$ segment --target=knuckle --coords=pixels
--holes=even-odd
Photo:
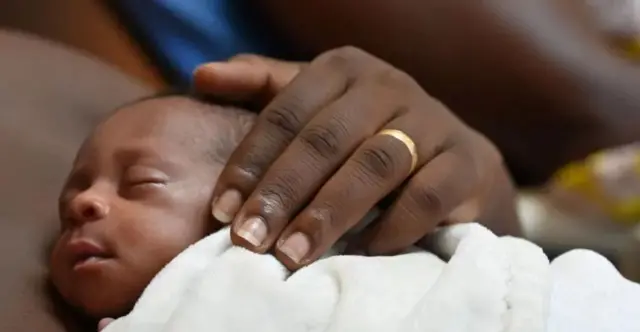
[[[290,211],[295,208],[296,201],[298,203],[299,194],[297,188],[299,188],[301,184],[300,178],[296,173],[291,171],[292,172],[283,172],[277,175],[274,180],[270,182],[258,190],[260,197],[274,207],[279,207],[287,211]]]
[[[348,71],[352,70],[352,67],[362,60],[362,56],[363,57],[369,56],[365,52],[355,47],[351,46],[345,46],[328,51],[323,54],[318,60],[331,68],[341,71]]]
[[[403,71],[397,69],[390,66],[386,66],[371,77],[371,80],[376,87],[382,91],[379,93],[386,93],[391,95],[391,97],[400,102],[400,105],[411,105],[415,106],[431,99],[428,95],[412,77]],[[432,105],[427,105],[428,109],[434,108]]]
[[[355,160],[357,162],[364,173],[371,177],[371,181],[377,182],[382,179],[393,176],[397,168],[397,163],[391,154],[383,148],[377,147],[367,147],[363,149],[360,157]]]
[[[311,236],[317,240],[320,239],[325,238],[334,231],[343,226],[336,217],[335,210],[332,206],[324,203],[324,206],[311,208],[305,212],[304,220],[309,223],[307,227]]]
[[[471,134],[466,136],[467,145],[462,143],[458,153],[465,164],[470,165],[475,171],[474,175],[476,180],[481,178],[493,169],[502,165],[503,161],[502,155],[496,146],[485,137],[479,133],[471,132]]]
[[[273,106],[266,111],[265,122],[270,126],[276,129],[280,133],[290,140],[295,137],[302,123],[298,115],[297,115],[301,107],[301,102],[291,97]]]
[[[262,177],[264,172],[270,164],[270,160],[265,156],[257,151],[251,150],[247,151],[243,159],[240,163],[236,164],[227,165],[226,167],[228,170],[229,174],[233,174],[234,177],[239,177],[255,182]]]
[[[219,181],[226,179],[234,179],[234,182],[247,183],[255,185],[268,169],[273,162],[273,159],[269,151],[263,148],[262,149],[263,144],[252,146],[249,148],[236,149],[232,154],[230,159],[226,165]],[[264,139],[269,143],[273,142],[271,136]]]
[[[502,157],[499,151],[496,147],[489,143],[486,148],[486,149],[482,156],[478,157],[484,159],[483,168],[482,166],[478,167],[479,169],[477,176],[480,178],[482,178],[488,174],[492,174],[494,170],[501,167],[503,163]]]
[[[301,142],[315,154],[326,159],[338,155],[341,149],[340,145],[341,139],[346,134],[346,127],[341,122],[337,122],[330,125],[320,125],[312,126],[302,132],[300,136]]]
[[[417,84],[414,79],[404,72],[400,70],[390,67],[379,71],[375,76],[377,83],[385,87],[404,90],[408,88],[413,88]]]
[[[497,147],[491,142],[486,138],[483,135],[482,140],[486,148],[486,155],[488,160],[491,165],[498,165],[503,163],[503,159],[502,155]]]
[[[408,188],[408,194],[409,198],[413,203],[417,211],[422,211],[424,214],[432,216],[434,215],[438,216],[442,214],[444,210],[443,199],[440,191],[432,186],[428,185],[413,185]]]
[[[338,48],[333,51],[334,54],[339,54],[343,57],[345,58],[354,60],[360,58],[364,56],[370,56],[366,52],[361,49],[351,45],[347,45]]]

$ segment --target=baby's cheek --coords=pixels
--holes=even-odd
[[[138,275],[144,276],[144,278],[152,278],[166,265],[190,245],[198,241],[201,237],[199,233],[196,233],[185,227],[177,227],[174,225],[166,226],[158,225],[157,228],[148,231],[137,239],[136,243],[130,246],[131,250],[136,252],[130,252],[131,257],[134,261],[132,265],[140,269]]]
[[[153,241],[153,243],[149,245],[149,251],[147,255],[155,257],[151,260],[155,263],[156,268],[160,269],[167,264],[192,244],[199,240],[199,238],[191,234],[181,233],[177,231],[167,234],[161,234],[153,239],[147,239]]]
[[[142,234],[149,247],[163,254],[164,259],[168,257],[172,258],[190,245],[198,241],[206,235],[206,228],[207,220],[202,212],[194,207],[186,206],[174,207],[169,209],[156,211],[154,221],[147,224]]]
[[[59,294],[63,296],[63,298],[68,298],[70,295],[70,289],[68,272],[64,265],[64,261],[60,251],[61,245],[61,241],[62,240],[58,239],[52,250],[50,254],[49,261],[49,277],[54,287]]]
[[[202,217],[195,219],[178,216],[180,210],[170,206],[164,209],[147,209],[138,214],[139,218],[133,222],[128,223],[119,229],[119,239],[118,248],[126,262],[127,267],[135,271],[131,276],[135,276],[136,282],[148,283],[161,269],[190,245],[196,242],[205,235],[203,227],[205,222]],[[140,218],[144,212],[144,218]]]

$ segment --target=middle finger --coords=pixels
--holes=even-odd
[[[361,52],[344,52],[339,49],[325,53],[317,58],[302,70],[271,102],[261,113],[256,124],[235,150],[219,177],[213,193],[212,213],[215,219],[223,223],[230,223],[243,203],[243,199],[251,194],[273,163],[290,144],[304,126],[315,117],[318,112],[347,92],[356,79],[364,72],[369,72],[381,66],[378,60],[370,56],[362,56]]]
[[[395,98],[383,98],[377,99],[369,98],[373,92],[380,94],[389,93],[366,81],[357,82],[347,93],[319,113],[300,133],[270,168],[239,212],[233,224],[234,242],[244,244],[259,252],[264,252],[270,248],[289,221],[311,198],[336,170],[360,144],[396,115],[391,101]],[[365,109],[368,115],[367,121],[363,121],[361,114]]]

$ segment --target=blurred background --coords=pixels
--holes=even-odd
[[[191,72],[197,64],[214,60],[222,60],[243,52],[258,53],[284,59],[296,58],[287,51],[287,47],[271,33],[272,25],[265,22],[265,16],[252,1],[244,0],[161,0],[101,1],[59,0],[47,1],[28,0],[24,1],[3,1],[0,5],[0,27],[16,29],[34,34],[87,52],[119,68],[126,73],[155,88],[162,88],[168,85],[184,87],[189,85]]]
[[[22,0],[18,1],[0,1],[0,28],[7,28],[16,29],[42,36],[46,39],[59,42],[87,52],[116,67],[147,84],[158,88],[166,86],[166,82],[149,57],[145,55],[139,43],[135,42],[117,16],[115,10],[116,2],[102,1],[70,0],[53,0],[49,1],[33,0]]]

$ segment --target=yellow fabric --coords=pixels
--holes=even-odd
[[[602,151],[594,154],[582,161],[569,164],[557,172],[553,182],[564,189],[577,195],[585,200],[585,204],[593,204],[601,210],[614,221],[630,224],[635,224],[640,223],[640,192],[635,193],[631,197],[627,195],[618,195],[614,192],[607,191],[603,186],[605,179],[598,175],[594,168],[596,164],[604,159],[609,158],[620,149],[615,149],[607,151]],[[626,55],[631,59],[640,61],[640,36],[628,42],[622,48]],[[640,149],[635,148],[634,155],[633,167],[623,170],[632,177],[640,179]]]
[[[625,51],[629,57],[633,59],[640,60],[640,38],[636,39],[628,44]]]
[[[595,170],[594,166],[602,158],[608,158],[609,152],[605,151],[594,154],[585,160],[580,162],[573,163],[566,166],[556,173],[554,182],[569,191],[577,194],[585,200],[585,204],[594,204],[604,211],[614,221],[625,223],[638,223],[640,220],[640,192],[636,193],[632,196],[621,197],[612,192],[608,192],[602,185],[604,180],[598,174]],[[635,152],[633,167],[626,172],[633,172],[632,176],[640,178],[640,151]]]

